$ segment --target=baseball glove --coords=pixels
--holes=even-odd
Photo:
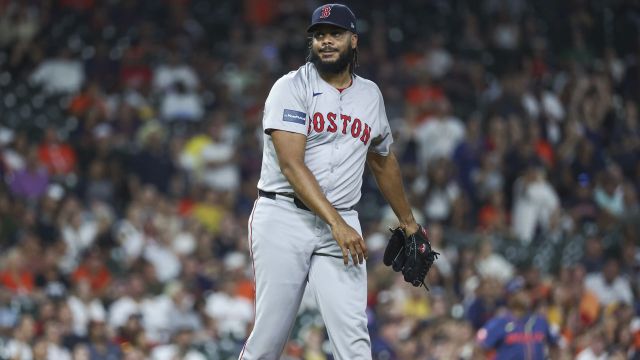
[[[385,265],[391,266],[394,271],[398,272],[402,272],[405,281],[410,283],[415,287],[424,286],[428,289],[424,281],[427,274],[434,262],[440,254],[432,250],[426,230],[420,225],[418,230],[415,234],[408,235],[399,227],[395,229],[390,229],[392,234],[384,253],[383,261]]]
[[[394,271],[399,272],[403,270],[404,264],[406,260],[405,253],[405,233],[402,228],[398,227],[395,229],[389,229],[392,233],[384,253],[383,259],[383,263],[387,266],[391,266]]]

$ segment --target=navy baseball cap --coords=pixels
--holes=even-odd
[[[317,25],[324,24],[328,24],[336,26],[357,34],[356,23],[356,18],[354,14],[346,5],[340,4],[327,4],[319,7],[313,12],[311,20],[311,25],[308,27],[307,32],[312,32]]]
[[[519,276],[518,276],[514,278],[510,280],[509,280],[505,286],[505,291],[507,295],[511,295],[521,290],[525,290],[525,281],[523,277]]]

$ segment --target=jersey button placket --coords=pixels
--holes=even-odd
[[[339,135],[341,131],[341,128],[339,124],[337,131],[337,136],[334,137],[333,144],[331,153],[330,168],[330,173],[333,174],[335,169],[335,160],[338,155],[337,153],[339,148],[338,142],[339,140]],[[340,103],[338,110],[338,112],[337,119],[341,119],[342,111],[342,106]],[[340,94],[338,98],[339,102],[343,101],[342,100],[342,96]],[[340,121],[337,122],[340,124]]]
[[[335,169],[335,160],[333,159],[336,159],[338,155],[339,145],[339,141],[340,137],[339,135],[334,137],[333,144],[333,148],[331,154],[330,173],[333,174]],[[337,118],[341,120],[342,110],[342,106],[340,105]],[[339,134],[341,133],[341,129],[339,125],[337,132]],[[343,98],[340,95],[339,99]]]
[[[338,154],[339,145],[338,144],[338,137],[335,137],[333,141],[332,149],[331,154],[329,165],[330,169],[330,173],[333,174],[335,169],[335,163],[336,165],[335,159],[337,158]]]

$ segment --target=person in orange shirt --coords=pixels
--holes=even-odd
[[[72,280],[74,284],[84,280],[88,281],[91,287],[91,290],[96,296],[101,297],[105,294],[112,279],[111,273],[105,265],[99,250],[91,250],[86,256],[83,262],[72,274]]]
[[[98,119],[102,119],[106,116],[107,110],[107,106],[103,98],[99,85],[93,81],[92,83],[86,84],[82,89],[80,93],[73,97],[69,106],[69,111],[74,115],[79,117],[90,116],[98,117]]]
[[[586,276],[586,269],[580,264],[578,264],[574,267],[572,276],[573,278],[573,289],[575,298],[578,299],[579,318],[583,326],[587,327],[592,326],[598,321],[600,314],[600,302],[598,296],[584,286],[584,280]]]
[[[44,164],[52,175],[66,175],[75,170],[77,159],[75,151],[69,144],[62,142],[54,127],[50,127],[46,131],[44,138],[38,149],[39,160]]]
[[[27,266],[22,251],[18,248],[14,248],[8,253],[4,262],[5,264],[4,268],[0,269],[0,285],[4,287],[13,293],[18,294],[30,294],[34,289],[34,275]]]
[[[506,234],[509,230],[509,215],[506,209],[503,191],[495,190],[489,194],[488,199],[478,213],[478,226],[480,230],[489,232],[490,233],[501,233]]]

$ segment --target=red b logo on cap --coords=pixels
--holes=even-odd
[[[320,18],[326,18],[330,16],[331,8],[331,6],[326,6],[322,8]]]

